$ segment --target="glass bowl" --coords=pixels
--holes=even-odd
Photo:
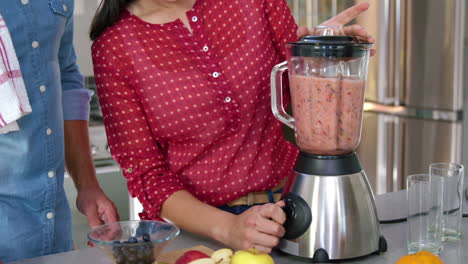
[[[107,224],[93,228],[88,234],[88,240],[93,244],[103,250],[105,254],[111,258],[115,264],[152,264],[156,262],[158,255],[171,239],[175,238],[180,232],[179,228],[175,225],[159,221],[150,221],[136,220],[134,221],[124,221]]]

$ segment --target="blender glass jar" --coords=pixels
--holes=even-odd
[[[272,77],[272,106],[275,117],[295,130],[296,141],[301,151],[317,155],[340,155],[350,153],[356,149],[360,140],[365,84],[371,43],[360,43],[351,36],[305,36],[297,42],[287,44],[287,63],[278,64],[273,70]],[[287,68],[289,72],[289,81],[293,117],[289,116],[282,107],[282,89],[275,89],[282,86],[281,75]]]

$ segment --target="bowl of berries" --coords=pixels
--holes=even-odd
[[[107,224],[93,228],[88,234],[88,239],[90,243],[102,249],[106,255],[110,257],[115,264],[152,264],[156,263],[157,256],[168,243],[170,241],[178,235],[180,231],[178,227],[172,224],[159,221],[151,221],[136,220],[132,221],[124,221]]]

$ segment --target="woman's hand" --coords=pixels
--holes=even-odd
[[[368,9],[370,5],[369,3],[361,3],[353,6],[345,10],[334,17],[326,21],[321,24],[323,26],[337,26],[344,27],[343,30],[345,35],[354,36],[363,42],[367,42],[372,43],[376,40],[371,36],[370,36],[365,28],[356,24],[345,27],[343,26],[359,16],[362,13]],[[299,38],[306,35],[314,35],[314,32],[306,28],[308,27],[300,27],[297,32]]]
[[[242,214],[233,216],[228,226],[229,230],[227,234],[226,241],[222,241],[229,246],[236,249],[245,249],[254,248],[263,252],[270,253],[272,249],[278,245],[280,238],[286,233],[283,225],[286,220],[286,216],[280,207],[284,206],[284,202],[281,201],[275,204],[271,203],[255,206],[249,209]]]

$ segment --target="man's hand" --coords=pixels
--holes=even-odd
[[[78,209],[81,213],[87,217],[89,227],[93,227],[108,223],[119,221],[119,216],[116,208],[113,202],[107,197],[99,186],[94,186],[96,187],[84,188],[78,191],[78,195],[76,200],[76,204]]]
[[[345,27],[343,26],[345,25],[357,17],[368,9],[370,4],[365,2],[353,6],[345,10],[334,17],[322,23],[321,26],[338,26],[343,28],[345,35],[354,36],[363,42],[367,42],[372,43],[376,40],[371,36],[370,36],[365,28],[359,25],[353,25]],[[313,30],[311,31],[305,27],[300,27],[297,32],[299,38],[306,35],[314,35]]]

